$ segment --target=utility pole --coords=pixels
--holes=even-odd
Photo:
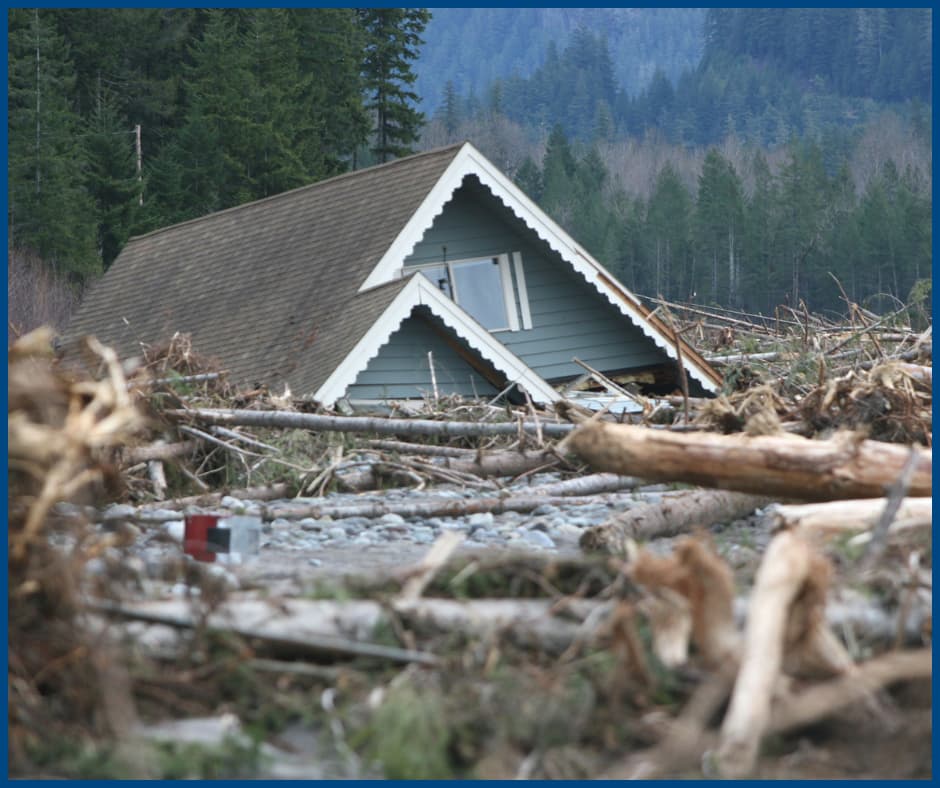
[[[136,123],[135,128],[136,150],[136,163],[137,175],[139,186],[139,205],[143,206],[142,175],[142,156],[141,133],[141,125]]]

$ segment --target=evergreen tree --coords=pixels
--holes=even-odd
[[[290,9],[291,19],[297,30],[301,73],[307,81],[304,95],[301,100],[309,117],[318,119],[323,171],[322,175],[331,175],[348,170],[357,150],[367,142],[370,128],[370,119],[364,103],[364,87],[361,69],[366,33],[358,24],[357,10],[353,8],[314,8],[310,9]],[[322,174],[314,170],[312,174],[317,178]]]
[[[439,113],[448,136],[453,136],[456,132],[461,120],[460,101],[453,81],[449,79],[445,85],[444,94]]]
[[[738,306],[740,292],[741,238],[744,210],[743,191],[740,180],[732,164],[715,149],[710,149],[705,158],[699,180],[695,216],[695,233],[697,241],[698,258],[711,263],[711,276],[701,283],[701,291],[706,300]]]
[[[542,174],[538,166],[531,157],[527,155],[517,171],[514,179],[516,184],[529,198],[538,203],[542,200],[543,190],[543,183]]]
[[[56,268],[81,279],[100,270],[100,262],[95,248],[93,206],[85,187],[86,152],[81,134],[81,121],[69,103],[75,80],[66,45],[47,18],[47,11],[38,9],[10,9],[9,16],[8,83],[9,87],[8,110],[8,226],[10,247],[32,248]]]
[[[95,107],[86,126],[86,147],[88,155],[87,187],[95,205],[98,253],[105,268],[110,266],[129,236],[143,192],[142,182],[138,180],[133,131],[129,129],[118,109],[115,97],[102,88],[97,99]]]
[[[412,153],[411,144],[417,141],[425,117],[413,106],[421,99],[411,88],[416,78],[411,66],[418,54],[418,48],[423,42],[421,35],[431,15],[426,9],[377,8],[358,10],[360,24],[367,35],[363,71],[368,100],[366,106],[374,115],[374,142],[371,150],[379,162]]]
[[[645,229],[647,244],[646,256],[649,270],[640,280],[639,286],[643,292],[689,300],[697,297],[694,288],[696,273],[690,247],[690,235],[692,215],[692,199],[672,164],[667,162],[659,171],[648,205]]]

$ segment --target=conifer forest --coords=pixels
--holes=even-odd
[[[844,305],[836,278],[851,299],[878,311],[905,301],[931,274],[931,13],[929,9],[644,9],[570,9],[533,27],[533,9],[516,9],[502,20],[480,9],[13,9],[9,10],[8,246],[79,287],[105,270],[130,236],[462,138],[472,141],[630,288],[641,294],[765,312],[782,303],[838,312]],[[517,45],[524,23],[536,31],[524,49]],[[508,72],[492,75],[493,63],[503,63]],[[448,62],[458,33],[464,43]],[[457,74],[445,63],[464,62]],[[513,50],[528,58],[510,62]]]

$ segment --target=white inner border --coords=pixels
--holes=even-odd
[[[359,293],[402,277],[402,265],[467,175],[474,175],[497,197],[616,308],[636,325],[671,359],[677,360],[676,348],[672,340],[646,319],[635,296],[618,282],[608,271],[551,219],[500,171],[469,143],[465,143],[361,286]],[[700,366],[695,359],[683,356],[683,360],[689,373],[709,392],[717,392],[719,385],[712,376],[714,372]]]
[[[526,389],[533,401],[546,404],[561,400],[560,394],[452,300],[439,290],[423,275],[413,275],[383,313],[315,393],[314,398],[326,407],[330,407],[343,395],[359,374],[418,305],[426,306],[474,350],[506,376],[508,380]]]

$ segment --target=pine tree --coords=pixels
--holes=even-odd
[[[646,255],[650,270],[641,279],[641,289],[645,292],[690,300],[694,298],[695,271],[690,251],[690,228],[692,213],[691,197],[673,165],[667,162],[659,171],[648,205],[645,230],[647,241]]]
[[[707,153],[699,179],[698,193],[695,211],[695,230],[700,258],[712,262],[712,274],[703,295],[717,303],[739,305],[740,283],[740,247],[744,210],[743,191],[740,180],[732,164],[713,148]]]
[[[449,79],[445,84],[444,93],[439,112],[444,127],[449,137],[452,137],[456,132],[461,120],[460,100],[453,81]]]
[[[366,34],[358,23],[357,10],[353,8],[314,8],[310,9],[290,9],[291,19],[297,30],[301,74],[308,80],[309,92],[301,99],[309,115],[321,121],[320,136],[324,170],[323,175],[331,175],[347,170],[353,161],[356,151],[367,142],[370,128],[370,119],[363,100],[364,84],[361,68]]]
[[[8,226],[10,247],[32,248],[56,268],[81,279],[100,270],[100,262],[95,248],[93,207],[86,190],[84,170],[87,160],[79,118],[68,103],[75,80],[66,45],[41,9],[11,9],[9,13],[8,98]]]
[[[142,196],[143,185],[138,179],[136,157],[134,151],[134,131],[120,114],[117,100],[109,91],[101,88],[93,111],[86,126],[86,147],[88,155],[87,188],[95,204],[98,252],[106,269],[117,256],[130,234]]]
[[[374,8],[358,10],[359,23],[367,35],[363,71],[368,99],[366,106],[374,115],[374,140],[371,150],[380,163],[411,153],[411,144],[417,141],[425,117],[414,106],[420,99],[411,87],[417,78],[410,65],[418,56],[418,48],[423,42],[421,34],[430,18],[430,13],[425,9]]]

